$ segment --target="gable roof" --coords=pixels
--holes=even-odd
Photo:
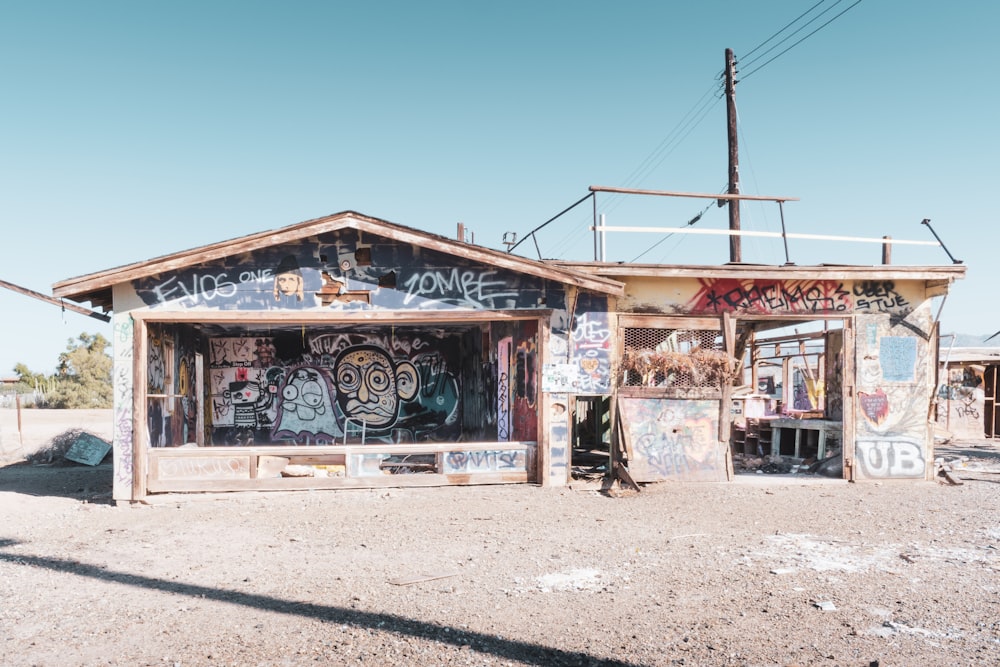
[[[114,285],[173,271],[243,253],[301,240],[313,236],[346,229],[352,229],[475,261],[500,268],[618,297],[624,293],[624,284],[616,280],[542,262],[399,225],[351,211],[346,211],[288,226],[178,252],[123,266],[60,281],[53,284],[53,296],[90,303],[108,312],[113,308],[112,289]]]

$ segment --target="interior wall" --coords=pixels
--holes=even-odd
[[[193,330],[175,325],[153,324],[147,328],[147,358],[146,369],[147,423],[150,445],[154,447],[177,446],[197,440],[197,419],[200,408],[196,383],[195,357],[199,348],[199,338]]]
[[[359,441],[389,443],[457,440],[463,433],[462,385],[482,372],[467,360],[480,357],[476,335],[460,330],[402,330],[391,327],[373,327],[368,331],[312,328],[291,332],[238,336],[211,337],[206,341],[207,393],[211,408],[208,424],[211,445],[288,444],[325,445]]]

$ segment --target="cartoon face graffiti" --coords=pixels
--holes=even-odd
[[[274,281],[274,288],[273,292],[275,301],[280,301],[282,296],[294,297],[298,301],[302,301],[304,297],[304,280],[298,265],[297,261],[294,256],[289,255],[283,259],[276,269]]]
[[[288,372],[280,392],[280,405],[277,422],[272,432],[272,437],[283,438],[322,438],[335,439],[343,435],[338,425],[332,400],[332,393],[324,369],[309,366],[296,368]]]
[[[379,348],[374,346],[361,345],[347,348],[338,357],[334,366],[334,378],[336,385],[337,401],[345,417],[366,422],[369,427],[380,428],[389,427],[397,420],[399,403],[413,399],[419,390],[419,376],[413,364],[407,361],[394,364],[391,358]]]
[[[270,396],[264,393],[259,383],[248,381],[229,382],[229,388],[223,395],[229,399],[234,407],[234,426],[241,427],[256,428],[258,424],[257,411],[266,409],[270,402]]]

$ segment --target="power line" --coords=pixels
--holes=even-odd
[[[800,39],[787,48],[765,62],[741,77],[740,81],[746,80],[748,77],[764,68],[769,64],[824,28],[825,27],[859,4],[863,0],[856,0],[855,2],[845,9],[821,25],[817,28]],[[764,55],[763,53],[762,55],[750,62],[754,62]],[[779,45],[775,45],[772,49],[777,47]]]
[[[777,36],[811,12],[817,7],[825,2],[825,0],[820,0],[815,4],[796,18],[777,31],[745,54],[745,57],[748,57],[775,38]]]
[[[703,209],[688,221],[685,226],[692,226],[701,220],[704,214],[711,208],[717,205],[716,202],[711,202]],[[671,233],[666,235],[647,249],[631,260],[630,263],[634,263],[640,258],[667,240],[675,235]]]
[[[721,98],[716,92],[719,86],[713,83],[691,107],[666,136],[632,171],[625,180],[623,187],[632,187],[658,168],[705,119],[716,102]],[[555,242],[556,257],[571,248],[574,233],[571,228],[562,238]],[[624,201],[625,195],[613,194],[609,203],[602,207],[603,213],[610,213]]]
[[[675,144],[666,155],[670,153],[689,134],[690,130],[678,139],[677,135],[693,122],[692,129],[698,125],[704,117],[703,115],[696,120],[692,119],[700,114],[713,101],[709,97],[718,89],[717,84],[713,84],[697,101],[658,145],[629,175],[625,180],[623,187],[630,187],[643,176],[657,167],[662,163],[662,157],[653,165],[653,161],[669,148],[671,143]]]
[[[759,60],[783,44],[803,30],[826,14],[844,0],[836,0],[833,5],[825,9],[792,32],[777,43],[763,52],[755,58],[743,63],[745,67],[751,65]]]
[[[719,83],[714,84],[708,89],[655,148],[631,172],[624,181],[624,187],[630,187],[646,178],[650,173],[654,172],[705,119],[715,102],[723,97]],[[824,28],[851,9],[860,4],[861,0],[856,0],[851,5],[782,51],[742,76],[741,81],[746,79]],[[844,0],[836,0],[834,3],[755,58],[748,61],[745,65],[751,65],[767,55],[839,5]],[[811,13],[827,0],[819,0],[807,10],[749,51],[746,56],[752,55]],[[558,256],[569,247],[572,235],[572,230],[556,243]],[[622,195],[613,195],[614,199],[603,209],[605,213],[613,211],[624,200]],[[703,216],[707,209],[694,217],[688,224],[692,225]],[[666,240],[669,236],[656,243],[649,250]],[[546,222],[543,227],[554,221],[554,217]]]

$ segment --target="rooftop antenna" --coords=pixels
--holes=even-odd
[[[921,223],[922,224],[928,227],[940,246],[942,247],[948,256],[954,264],[960,264],[963,262],[955,258],[950,252],[930,224],[930,219],[924,218]]]
[[[457,222],[457,240],[467,243],[474,244],[474,232],[468,229],[463,222]]]
[[[518,243],[517,238],[517,232],[508,231],[503,233],[502,242],[508,249],[508,253],[510,253],[511,249]]]

